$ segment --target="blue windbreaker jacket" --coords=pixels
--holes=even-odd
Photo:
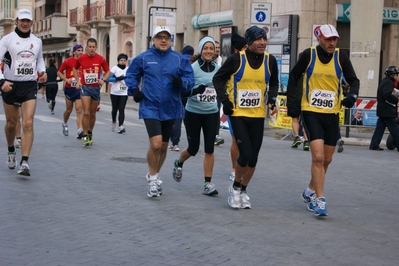
[[[125,78],[125,82],[130,90],[139,89],[140,81],[144,98],[141,100],[139,110],[139,119],[154,119],[162,121],[180,118],[184,118],[184,110],[179,92],[186,92],[192,89],[194,85],[194,79],[193,70],[188,59],[181,54],[174,51],[170,48],[165,52],[160,52],[153,44],[152,48],[138,55],[129,66]],[[172,79],[176,76],[181,77],[182,81],[182,85],[179,89],[172,86]]]

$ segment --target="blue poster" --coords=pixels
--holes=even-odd
[[[363,110],[363,125],[366,126],[371,126],[375,127],[378,118],[375,110]]]

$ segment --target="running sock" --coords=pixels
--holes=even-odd
[[[205,177],[204,180],[205,178],[205,182],[211,182],[212,177]]]
[[[28,162],[29,157],[27,156],[22,156],[20,164],[22,164],[23,160],[24,161]]]
[[[15,148],[14,145],[10,147],[8,147],[8,152],[15,152]]]
[[[93,134],[91,133],[93,132],[88,130],[88,134]]]
[[[314,193],[316,192],[308,187],[305,189],[305,195],[309,197],[309,196]]]
[[[154,175],[149,175],[149,180],[152,181],[156,181],[158,178],[158,174]]]
[[[183,167],[184,162],[182,162],[181,163],[180,158],[177,163],[178,167]]]
[[[233,186],[233,188],[241,188],[241,183],[234,181]]]
[[[241,185],[241,191],[246,191],[246,187],[248,186]]]

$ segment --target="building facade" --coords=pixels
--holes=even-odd
[[[295,58],[299,52],[315,43],[313,32],[315,26],[327,23],[335,25],[341,37],[337,45],[350,55],[361,82],[366,88],[361,90],[362,96],[375,96],[376,85],[381,77],[387,65],[399,65],[399,7],[399,0],[268,0],[264,1],[220,0],[69,0],[0,0],[0,38],[14,29],[16,11],[20,8],[27,8],[33,11],[34,21],[32,32],[43,40],[44,57],[55,57],[58,65],[71,54],[71,48],[76,42],[84,45],[89,37],[95,38],[98,42],[98,53],[104,56],[111,66],[116,64],[117,55],[122,52],[127,54],[130,60],[150,46],[151,33],[156,24],[169,26],[174,33],[173,42],[173,49],[180,51],[184,45],[192,45],[196,51],[200,37],[208,35],[219,41],[223,41],[221,33],[229,28],[243,36],[247,27],[255,24],[272,30],[268,36],[273,40],[273,29],[280,17],[295,16],[297,25],[294,34],[288,33],[292,40],[289,48],[282,52],[282,62],[288,53],[291,58]],[[254,23],[254,13],[265,4],[269,3],[271,8],[264,21]],[[226,43],[222,48],[223,55],[228,56],[230,49]],[[270,16],[277,20],[264,24]],[[370,16],[375,15],[377,19],[370,22]],[[280,35],[284,35],[284,29],[281,29]],[[271,54],[276,47],[271,46]],[[372,35],[372,40],[366,39]]]

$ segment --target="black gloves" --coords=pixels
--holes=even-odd
[[[133,92],[133,97],[135,102],[137,103],[141,101],[143,99],[144,95],[139,89],[134,89]]]
[[[197,88],[192,90],[192,95],[200,94],[204,93],[204,92],[206,88],[206,86],[202,84],[203,85],[198,86]]]
[[[275,102],[276,104],[276,98],[274,97],[271,98],[268,98],[267,105],[271,104],[270,105],[272,106],[268,107],[271,109],[269,110],[274,110],[274,108],[276,108]]]
[[[118,77],[115,77],[116,81],[120,81],[124,79],[125,77],[126,76],[122,75]]]
[[[356,101],[356,100],[353,96],[349,96],[345,98],[341,101],[341,105],[342,105],[348,108],[352,108]]]
[[[173,87],[180,88],[182,85],[182,79],[179,77],[173,77],[172,79],[172,83]]]
[[[223,113],[226,115],[232,115],[234,112],[233,108],[233,104],[228,100],[227,100],[222,103],[223,105]]]
[[[292,107],[287,106],[287,115],[293,118],[298,118],[300,115],[300,111],[296,106],[292,106]]]

